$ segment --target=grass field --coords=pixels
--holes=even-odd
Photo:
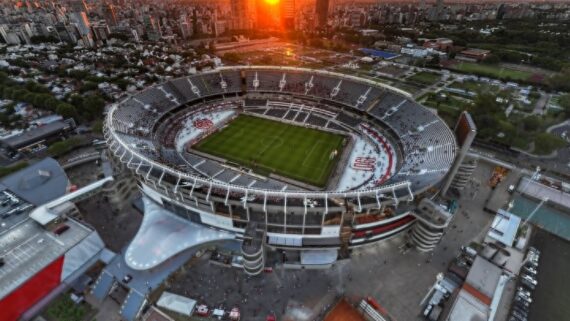
[[[345,137],[341,135],[292,125],[257,117],[245,115],[240,115],[225,128],[209,136],[193,147],[197,150],[232,161],[252,169],[262,174],[274,173],[319,187],[324,187],[340,155]],[[331,159],[331,154],[335,149],[339,155]]]
[[[451,68],[465,73],[470,73],[482,76],[500,79],[521,80],[528,80],[533,74],[529,72],[505,68],[495,65],[480,64],[476,63],[466,62],[458,62],[460,63],[453,64]]]
[[[437,82],[441,79],[441,75],[434,73],[422,71],[422,72],[417,73],[406,79],[409,81],[425,85],[431,85]]]

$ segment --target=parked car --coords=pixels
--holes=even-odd
[[[520,313],[516,311],[513,311],[512,314],[513,315],[516,317],[517,317],[523,320],[526,319],[527,315],[525,314]]]
[[[534,290],[536,286],[536,284],[532,284],[531,282],[524,279],[522,280],[522,284],[529,288],[529,289]]]
[[[537,272],[536,268],[532,267],[528,267],[526,266],[523,268],[523,272],[529,274],[536,275],[537,273]]]
[[[69,226],[65,224],[62,224],[60,225],[54,229],[53,233],[58,236],[62,234],[67,231],[70,227]]]
[[[514,307],[513,310],[514,311],[519,313],[525,316],[529,315],[528,314],[528,309],[526,310],[523,309],[518,307]]]
[[[517,294],[516,298],[521,299],[519,300],[525,301],[529,303],[532,303],[532,299],[528,297],[522,296]]]
[[[527,290],[521,286],[519,286],[518,289],[517,289],[519,293],[522,293],[529,296],[531,295],[530,291]]]
[[[529,308],[530,304],[529,302],[523,301],[525,300],[515,298],[515,306],[523,307],[527,309]]]
[[[527,314],[529,310],[529,306],[527,305],[525,305],[520,302],[515,302],[514,307],[515,309],[519,309],[526,312]]]
[[[520,316],[512,314],[510,315],[517,321],[527,321],[527,318],[525,317]]]
[[[128,274],[123,278],[123,282],[125,283],[129,283],[132,279],[132,276],[129,274]]]

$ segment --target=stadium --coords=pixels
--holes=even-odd
[[[137,93],[110,107],[105,122],[105,137],[115,160],[133,172],[145,197],[145,215],[142,226],[126,253],[127,264],[136,269],[150,269],[172,256],[200,243],[233,238],[241,241],[244,269],[249,274],[258,274],[264,266],[266,251],[283,251],[307,264],[328,264],[351,248],[385,239],[407,230],[416,221],[410,211],[416,205],[414,201],[434,194],[453,164],[458,149],[455,135],[437,115],[414,101],[407,92],[366,79],[332,72],[288,67],[258,66],[221,67],[208,72],[170,80]],[[188,235],[171,236],[159,217],[162,210],[170,212],[201,231],[188,240]],[[142,254],[163,240],[172,245],[172,249],[154,249],[161,254],[149,259]]]

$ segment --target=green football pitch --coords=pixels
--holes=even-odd
[[[345,136],[309,128],[302,127],[247,115],[240,115],[221,130],[212,134],[194,146],[196,150],[228,160],[250,168],[259,173],[265,175],[273,173],[316,186],[321,187],[325,186],[335,164],[340,157]]]

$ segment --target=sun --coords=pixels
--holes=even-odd
[[[264,0],[265,3],[269,5],[276,5],[278,4],[280,0]]]

